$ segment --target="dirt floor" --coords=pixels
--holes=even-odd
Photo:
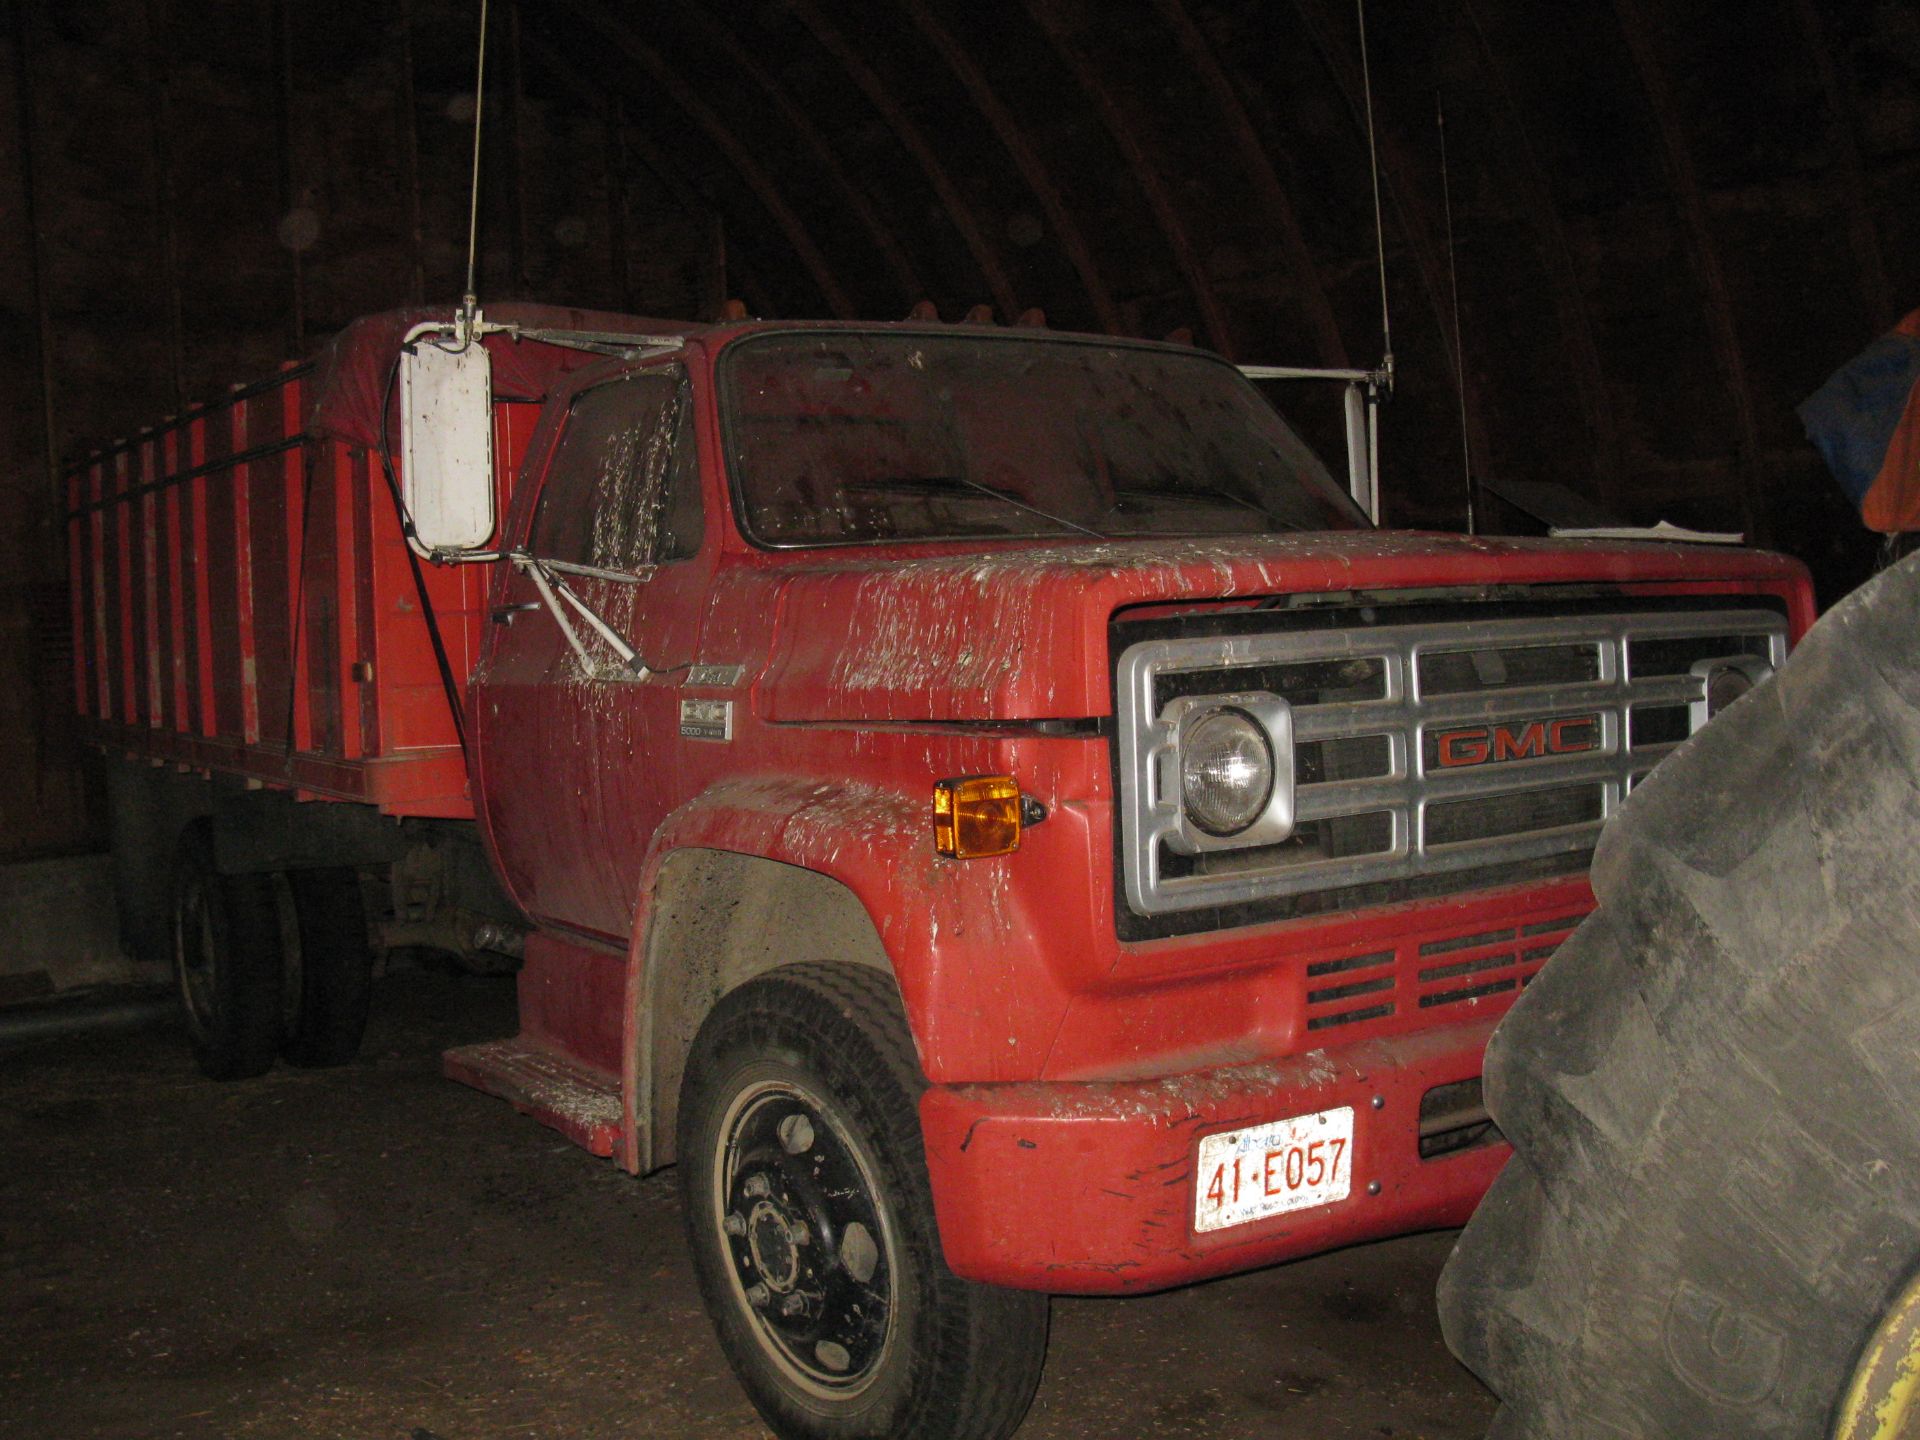
[[[439,1077],[440,1049],[513,1029],[512,984],[409,969],[384,979],[363,1059],[338,1071],[277,1070],[260,1081],[221,1086],[202,1080],[173,1033],[71,1037],[0,1055],[0,1436],[60,1440],[88,1437],[340,1437],[344,1440],[617,1440],[626,1436],[761,1437],[765,1432],[731,1379],[702,1312],[683,1249],[673,1173],[636,1182],[486,1097]],[[1378,1244],[1151,1298],[1056,1301],[1047,1376],[1021,1438],[1167,1436],[1464,1440],[1483,1434],[1493,1403],[1441,1345],[1431,1297],[1450,1234]]]

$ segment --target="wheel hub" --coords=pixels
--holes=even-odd
[[[783,1294],[792,1291],[800,1274],[799,1248],[795,1238],[795,1226],[781,1207],[766,1199],[755,1204],[747,1222],[747,1232],[752,1260],[761,1279],[774,1293]]]
[[[781,1363],[812,1388],[841,1394],[862,1387],[879,1364],[891,1326],[892,1276],[883,1244],[884,1230],[866,1167],[839,1127],[829,1122],[815,1102],[784,1087],[770,1089],[735,1109],[723,1163],[721,1228],[740,1294],[766,1347]]]

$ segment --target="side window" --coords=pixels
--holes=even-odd
[[[573,404],[534,514],[530,548],[543,558],[621,571],[694,555],[702,542],[703,524],[690,392],[685,376],[674,370],[630,376],[583,393]]]

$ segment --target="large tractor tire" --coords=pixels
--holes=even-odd
[[[1485,1066],[1489,1108],[1516,1152],[1461,1238],[1439,1285],[1447,1343],[1505,1402],[1490,1434],[1502,1440],[1906,1438],[1920,1433],[1920,1292],[1909,1291],[1920,1264],[1920,558],[1884,574],[1823,618],[1775,678],[1733,705],[1637,790],[1601,839],[1592,874],[1600,908],[1550,962],[1494,1035]]]

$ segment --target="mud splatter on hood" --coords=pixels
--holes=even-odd
[[[932,558],[818,557],[772,570],[777,634],[755,698],[760,713],[775,721],[1017,720],[1105,715],[1111,710],[1106,627],[1114,611],[1132,605],[1332,590],[1543,583],[1646,583],[1715,580],[1785,586],[1802,574],[1795,562],[1756,552],[1717,548],[1478,538],[1407,532],[1353,532],[1204,540],[1151,540],[1039,546]]]

